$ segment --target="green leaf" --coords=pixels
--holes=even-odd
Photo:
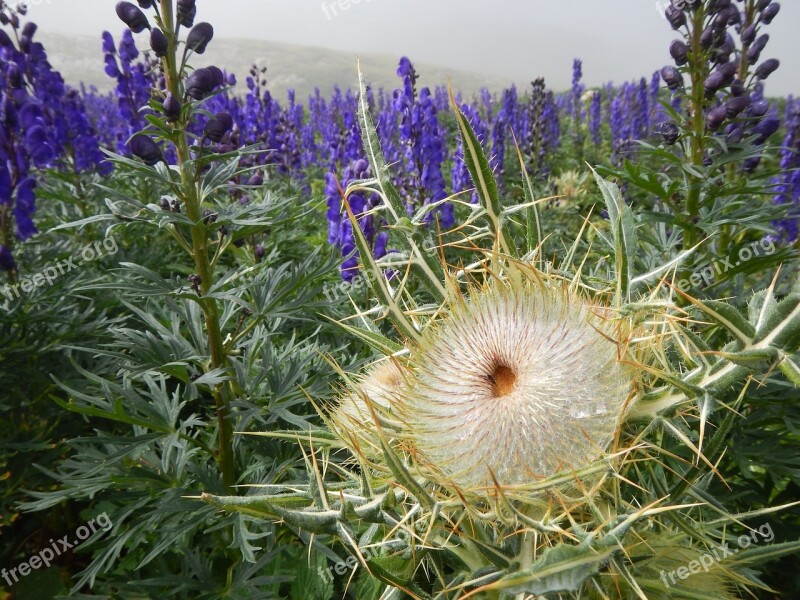
[[[376,350],[388,356],[397,354],[404,351],[404,347],[389,339],[379,333],[358,327],[349,325],[343,322],[335,321],[335,323],[349,334],[354,336],[360,339]]]
[[[327,571],[329,567],[327,558],[316,552],[312,552],[308,561],[302,560],[298,566],[291,590],[291,600],[329,600],[333,598],[334,592],[334,580]]]
[[[489,586],[513,594],[528,593],[538,595],[566,592],[577,592],[588,578],[598,573],[600,569],[613,555],[616,551],[614,547],[598,549],[585,545],[577,546],[562,543],[548,549],[529,568],[508,574],[496,583]]]
[[[615,298],[618,306],[625,302],[630,300],[630,287],[634,278],[634,265],[638,243],[635,218],[631,209],[624,201],[618,187],[614,184],[603,179],[596,171],[591,169],[604,199],[612,228],[616,263],[617,289]]]
[[[372,289],[378,296],[381,302],[388,310],[389,317],[394,325],[408,338],[414,340],[420,340],[420,334],[399,305],[390,290],[385,276],[382,269],[378,266],[371,249],[352,210],[346,201],[345,206],[352,226],[353,236],[361,258],[365,266],[371,273],[369,279]]]
[[[450,102],[456,117],[464,148],[464,161],[470,173],[483,207],[486,212],[495,241],[504,252],[511,255],[511,250],[504,237],[501,218],[502,209],[499,198],[497,184],[481,145],[466,117],[456,102],[451,89],[449,89]]]

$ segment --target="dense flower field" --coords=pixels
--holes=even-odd
[[[272,97],[267,65],[236,75],[215,66],[192,69],[193,56],[214,52],[214,27],[199,20],[196,0],[118,2],[115,12],[126,28],[118,39],[106,31],[98,41],[98,66],[115,84],[111,94],[69,84],[53,68],[25,9],[0,2],[0,477],[2,597],[401,598],[773,598],[799,595],[800,296],[798,242],[800,211],[800,99],[770,97],[769,78],[781,65],[768,55],[769,29],[781,6],[769,0],[672,2],[664,14],[676,37],[652,76],[588,89],[576,58],[569,91],[550,90],[544,79],[468,97],[446,87],[424,88],[410,59],[399,58],[396,89],[373,89],[367,72],[349,89],[318,90],[307,99]]]

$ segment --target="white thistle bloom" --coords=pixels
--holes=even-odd
[[[405,392],[404,411],[411,437],[422,458],[461,488],[493,486],[492,474],[501,486],[523,485],[572,467],[579,467],[602,455],[613,439],[633,385],[628,369],[620,361],[617,344],[611,339],[610,327],[584,303],[559,290],[545,289],[531,282],[523,284],[494,286],[456,305],[444,322],[429,332],[413,359],[414,381]]]
[[[330,414],[331,424],[342,440],[349,444],[353,450],[364,456],[376,458],[382,454],[380,438],[375,420],[376,415],[383,431],[389,433],[399,431],[402,425],[394,418],[399,389],[405,382],[404,372],[395,360],[389,359],[377,363],[368,369],[365,374],[352,383],[352,387],[346,391]]]
[[[370,368],[361,380],[357,383],[356,388],[342,397],[336,411],[339,416],[352,425],[365,425],[375,423],[365,397],[371,401],[376,412],[391,412],[391,407],[397,403],[396,399],[399,386],[404,382],[403,374],[395,361],[390,359],[381,361]]]

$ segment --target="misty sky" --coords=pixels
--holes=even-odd
[[[569,84],[573,56],[583,59],[585,81],[589,86],[641,77],[670,62],[668,43],[676,37],[656,7],[668,0],[412,0],[351,0],[348,10],[331,9],[329,0],[198,0],[198,20],[212,22],[219,38],[233,37],[270,40],[337,49],[357,53],[379,53],[481,73],[491,73],[526,86],[533,77],[544,75],[550,87],[562,89]],[[123,27],[114,14],[115,0],[28,0],[31,5],[30,16],[43,30],[94,35],[107,28],[117,36]],[[768,80],[767,95],[800,95],[800,1],[784,0],[780,15],[767,30],[772,38],[762,58],[779,57],[783,66]]]

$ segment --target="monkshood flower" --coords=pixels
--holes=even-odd
[[[547,93],[545,79],[541,77],[531,82],[531,89],[526,117],[529,122],[525,133],[526,147],[531,160],[533,173],[539,173],[542,162],[547,154],[545,130],[546,124],[544,120],[547,100]]]
[[[499,175],[504,171],[504,161],[506,149],[505,144],[506,140],[507,120],[501,109],[496,118],[492,120],[492,124],[490,136],[491,140],[491,154],[489,158],[489,164],[493,172]]]
[[[85,108],[78,94],[67,90],[61,75],[52,68],[43,45],[34,39],[37,28],[33,23],[21,23],[19,16],[24,14],[24,10],[12,9],[0,1],[0,21],[11,26],[16,45],[5,31],[0,30],[0,243],[3,248],[3,269],[14,270],[13,249],[15,240],[25,241],[37,233],[33,218],[36,208],[36,169],[68,165],[71,171],[78,173],[89,169],[107,173],[109,168],[99,150],[94,131],[87,118]]]
[[[627,91],[632,95],[629,104],[635,106],[634,110],[631,114],[632,123],[631,127],[633,135],[636,139],[643,139],[647,137],[651,128],[651,115],[649,91],[648,85],[646,79],[642,78],[636,88],[632,87]]]
[[[396,165],[401,162],[401,153],[398,136],[399,122],[399,115],[394,109],[392,99],[381,90],[379,96],[379,112],[376,119],[376,128],[381,144],[387,164]],[[400,183],[400,178],[398,177],[398,183]]]
[[[550,152],[554,152],[560,147],[561,133],[561,125],[560,116],[553,92],[548,90],[546,97],[544,112],[542,118],[544,125],[546,147]]]
[[[155,70],[148,64],[139,60],[140,54],[130,30],[126,29],[123,33],[118,50],[110,33],[106,31],[102,35],[106,74],[117,82],[114,92],[117,103],[117,113],[120,118],[116,120],[115,133],[117,152],[126,153],[126,143],[131,136],[144,128],[146,122],[140,109],[146,106],[151,97],[151,90],[157,86],[154,76]]]
[[[346,281],[352,281],[358,273],[358,255],[352,225],[343,203],[343,191],[354,181],[370,178],[370,168],[366,160],[358,159],[346,168],[340,182],[332,171],[326,174],[327,219],[329,224],[328,241],[339,248],[344,261],[341,267],[342,278]],[[385,227],[385,222],[378,222],[375,216],[369,212],[380,203],[380,197],[373,193],[368,197],[361,191],[348,196],[349,207],[356,219],[365,238],[372,249],[374,258],[380,258],[386,254],[387,233],[379,230]]]
[[[342,113],[342,128],[344,140],[343,157],[346,164],[364,158],[364,152],[361,139],[361,135],[357,115],[357,100],[349,89],[345,96],[344,107]]]
[[[343,124],[345,112],[355,109],[347,107],[339,85],[335,85],[333,94],[328,105],[327,117],[323,122],[321,135],[324,147],[327,151],[328,169],[335,171],[345,164],[345,133]]]
[[[780,167],[783,174],[777,179],[776,194],[773,202],[782,205],[788,204],[792,207],[788,218],[776,223],[777,228],[788,242],[795,242],[798,237],[798,223],[800,219],[800,100],[794,101],[790,99],[787,104],[786,135],[782,145]]]
[[[674,40],[670,46],[670,53],[676,65],[695,78],[703,77],[705,124],[707,130],[727,137],[729,143],[737,144],[752,134],[756,135],[756,144],[761,144],[776,131],[777,119],[767,115],[767,108],[759,104],[762,84],[781,65],[777,59],[768,59],[759,63],[770,38],[763,30],[779,12],[780,4],[764,0],[742,8],[731,2],[710,2],[703,6],[707,16],[703,30],[694,32],[695,25],[686,19],[685,11],[692,10],[688,6],[682,10],[671,7],[667,10],[667,17],[678,30],[686,24],[687,30],[683,40]],[[670,64],[662,69],[661,74],[669,89],[676,92],[676,98],[683,89],[683,72]],[[693,44],[699,43],[706,61],[695,66],[690,60]],[[755,156],[743,162],[745,172],[752,171],[761,161]],[[736,35],[740,41],[737,48]]]
[[[405,187],[410,210],[444,199],[447,195],[445,189],[442,167],[444,160],[444,144],[434,101],[430,89],[424,88],[417,93],[416,86],[417,74],[408,58],[402,57],[397,72],[404,85],[395,96],[395,110],[401,115],[400,144],[405,150],[405,172],[408,182]],[[446,230],[454,224],[453,207],[449,202],[438,207],[440,223]]]
[[[572,102],[570,107],[572,119],[578,122],[583,121],[582,108],[582,97],[586,87],[581,82],[583,74],[582,71],[582,61],[576,58],[573,62],[572,89]]]
[[[274,160],[278,163],[280,172],[284,174],[290,174],[297,178],[302,178],[302,164],[300,135],[303,127],[304,115],[304,107],[296,103],[294,90],[289,90],[288,95],[289,102],[287,108],[281,112],[274,130],[275,152]]]
[[[650,102],[652,113],[651,128],[653,131],[657,131],[659,126],[667,119],[667,115],[660,102],[660,98],[661,80],[660,73],[657,71],[652,74],[650,85]]]
[[[589,109],[589,128],[590,134],[593,144],[599,146],[602,142],[602,135],[601,128],[603,123],[602,116],[602,96],[600,92],[595,91],[592,96]]]

